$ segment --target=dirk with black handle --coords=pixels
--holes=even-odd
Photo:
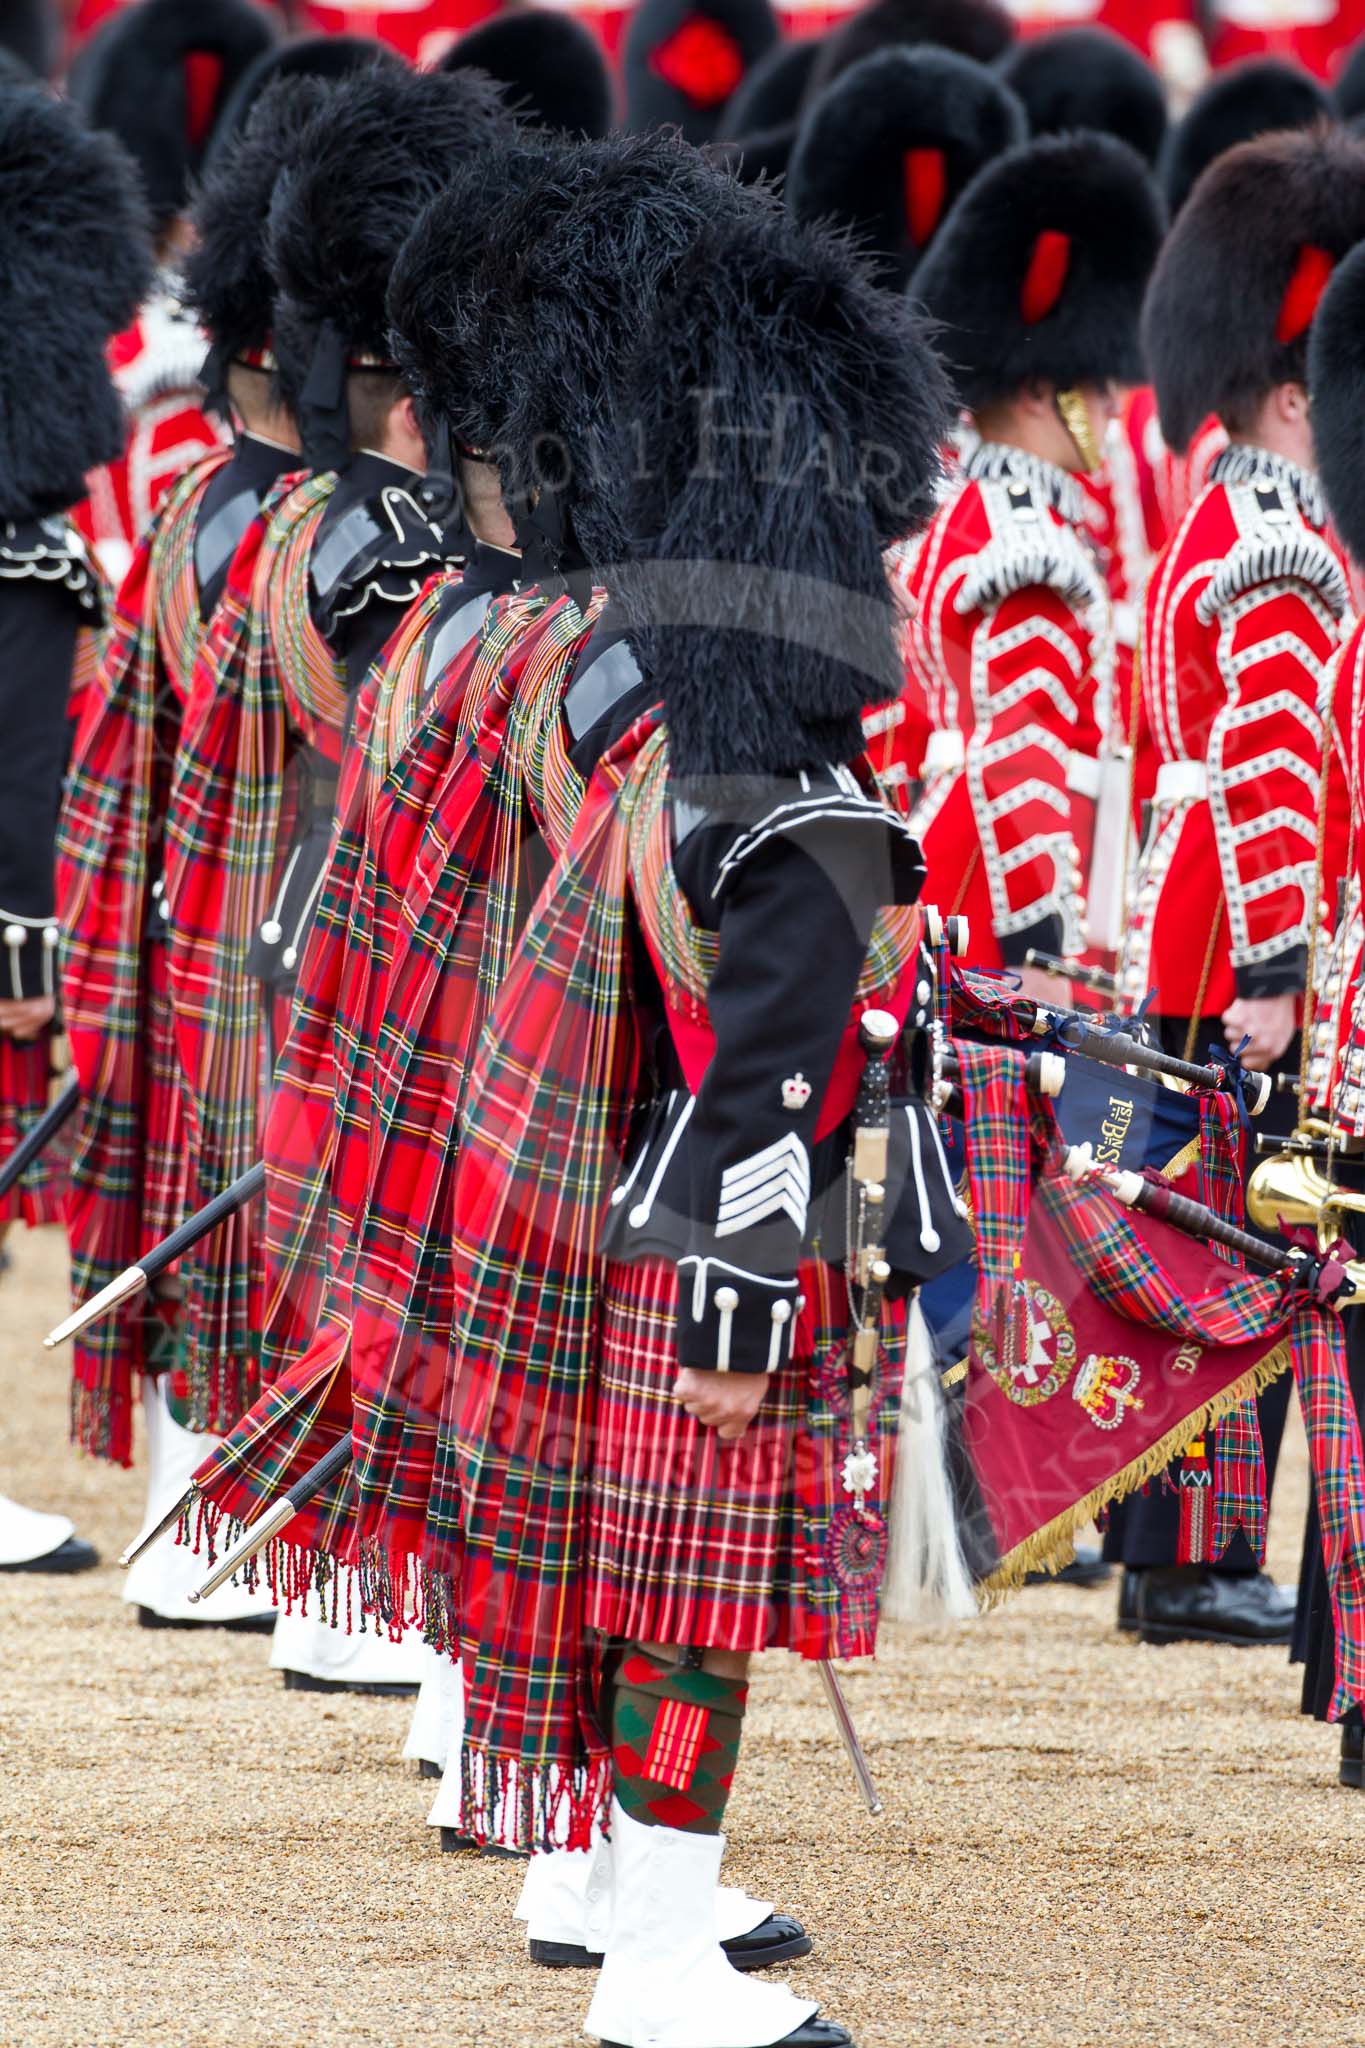
[[[81,1102],[78,1077],[73,1069],[56,1098],[20,1141],[0,1169],[0,1199],[8,1195],[70,1120]]]
[[[138,1263],[126,1269],[58,1325],[44,1338],[44,1349],[55,1348],[95,1322],[150,1284],[201,1240],[263,1191],[265,1184],[265,1165],[259,1161],[143,1256]]]

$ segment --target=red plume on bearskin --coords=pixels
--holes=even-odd
[[[162,226],[183,209],[220,117],[239,80],[275,39],[270,17],[247,0],[137,0],[101,25],[72,66],[71,92],[94,126],[110,130],[122,141],[139,165],[156,222]]]
[[[791,158],[785,197],[800,220],[833,219],[851,228],[861,246],[873,252],[886,283],[902,286],[959,195],[984,164],[1026,139],[1026,122],[1018,100],[988,69],[948,51],[925,47],[884,49],[843,72],[805,114]]]
[[[701,144],[716,137],[725,108],[749,71],[779,43],[780,30],[769,0],[640,0],[626,36],[623,64],[626,94],[626,126],[636,132],[675,124],[687,140]]]
[[[1208,169],[1173,225],[1151,281],[1143,318],[1143,336],[1165,439],[1180,451],[1211,412],[1232,429],[1280,382],[1306,382],[1308,341],[1313,313],[1331,268],[1365,235],[1365,145],[1340,130],[1269,135],[1230,151]]]
[[[939,345],[965,405],[972,409],[1012,396],[1035,378],[1063,389],[1089,383],[1143,381],[1138,335],[1144,288],[1161,242],[1163,214],[1152,180],[1140,158],[1127,145],[1096,133],[1079,132],[1070,136],[1041,138],[998,158],[978,175],[956,204],[911,280],[911,290],[942,329]]]

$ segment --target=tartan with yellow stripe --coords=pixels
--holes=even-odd
[[[61,1000],[83,1098],[74,1131],[67,1213],[73,1297],[82,1301],[103,1287],[181,1220],[185,1147],[179,1092],[173,1077],[163,944],[148,939],[152,887],[159,875],[171,760],[201,636],[193,537],[204,491],[229,453],[216,449],[176,481],[138,548],[121,590],[95,684],[86,692],[57,838],[57,904],[63,931]],[[146,1361],[141,1311],[136,1303],[96,1324],[75,1342],[71,1434],[84,1449],[121,1464],[131,1461],[133,1383]]]
[[[271,1051],[264,991],[247,967],[248,950],[278,884],[293,825],[292,759],[305,744],[338,762],[345,709],[344,675],[310,617],[308,579],[312,548],[337,479],[331,472],[297,483],[287,479],[270,494],[235,552],[224,591],[200,653],[173,771],[166,854],[170,981],[176,1048],[187,1100],[192,1156],[186,1202],[194,1211],[257,1161],[271,1084]],[[198,1425],[220,1434],[236,1422],[256,1393],[262,1238],[259,1205],[249,1203],[192,1249],[181,1264],[186,1338],[184,1364]]]
[[[319,1318],[326,1280],[344,1251],[347,1234],[344,1219],[337,1231],[330,1193],[336,1135],[334,1111],[341,1049],[342,990],[373,970],[370,954],[360,935],[368,927],[360,888],[369,822],[387,764],[375,729],[380,705],[399,675],[424,670],[426,634],[447,578],[438,575],[406,614],[381,663],[372,668],[357,694],[351,741],[344,754],[338,792],[336,836],[299,966],[289,1032],[279,1056],[261,1151],[266,1163],[264,1285],[260,1365],[262,1384],[269,1385],[311,1342]]]
[[[412,628],[395,639],[380,687],[368,686],[361,710],[367,773],[348,789],[345,818],[313,936],[303,960],[294,1024],[267,1130],[268,1190],[288,1175],[282,1213],[300,1237],[276,1237],[269,1283],[267,1342],[275,1359],[287,1324],[298,1365],[285,1364],[275,1401],[264,1396],[204,1468],[200,1481],[209,1498],[239,1516],[292,1480],[319,1454],[317,1389],[327,1384],[325,1411],[338,1435],[351,1424],[351,1327],[356,1308],[376,1324],[370,1367],[395,1378],[357,1411],[356,1466],[370,1527],[385,1526],[391,1496],[402,1514],[414,1395],[401,1381],[416,1339],[437,1345],[443,1371],[450,1297],[441,1276],[449,1218],[406,1195],[439,1191],[455,1134],[442,1100],[460,1082],[525,905],[523,858],[528,828],[561,837],[580,788],[563,754],[559,713],[564,687],[594,617],[539,593],[493,605],[482,633],[438,681],[409,748],[393,761],[389,704],[422,669],[420,635],[436,606],[423,600]],[[310,1287],[284,1284],[304,1264],[304,1204],[290,1204],[289,1191],[308,1188],[314,1155],[327,1160],[315,1201],[328,1249],[306,1327],[298,1309]],[[357,1550],[353,1493],[337,1513],[329,1502],[290,1525],[290,1541],[349,1563]],[[392,1577],[403,1578],[417,1541],[384,1536],[368,1546],[367,1583],[387,1608]],[[367,1278],[382,1259],[383,1281]],[[403,1345],[390,1360],[379,1346]]]
[[[593,1659],[583,1609],[598,1407],[602,1274],[597,1240],[609,1182],[623,1156],[643,1053],[638,1014],[626,998],[632,937],[632,884],[644,913],[652,889],[632,873],[632,849],[651,809],[658,828],[667,773],[665,736],[656,714],[640,720],[599,765],[565,852],[542,892],[490,1017],[468,1088],[454,1190],[455,1331],[423,1562],[458,1591],[466,1700],[463,1823],[478,1835],[517,1842],[586,1842],[612,1791],[611,1758],[595,1715]],[[807,1602],[802,1651],[828,1655],[831,1621]]]

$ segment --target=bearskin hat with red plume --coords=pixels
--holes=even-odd
[[[884,292],[842,235],[764,216],[721,226],[703,235],[640,333],[618,412],[616,487],[628,536],[625,561],[611,581],[638,662],[666,706],[672,771],[687,784],[791,774],[861,753],[863,707],[895,696],[903,683],[897,626],[882,551],[933,515],[951,409],[947,381],[906,297]]]
[[[1272,58],[1255,58],[1216,73],[1168,134],[1160,166],[1161,183],[1172,219],[1181,210],[1203,171],[1216,159],[1238,145],[1273,132],[1304,129],[1333,118],[1333,105],[1325,89],[1299,65]]]
[[[700,144],[714,138],[728,103],[748,73],[779,41],[780,29],[769,0],[640,0],[627,29],[623,58],[627,128],[639,132],[675,125],[687,140]]]
[[[786,200],[799,220],[833,219],[849,227],[860,247],[874,253],[884,283],[902,287],[963,189],[987,162],[1026,139],[1024,111],[1013,94],[984,67],[948,51],[924,47],[885,49],[849,69],[814,103],[802,123],[787,175]]]
[[[823,38],[807,87],[807,103],[849,67],[877,51],[891,46],[933,44],[986,64],[997,60],[1013,42],[1014,26],[1008,11],[995,0],[873,0]]]
[[[622,546],[618,506],[604,489],[602,468],[622,367],[649,310],[703,230],[717,220],[777,209],[774,202],[749,192],[675,136],[662,133],[552,148],[540,162],[523,154],[508,174],[495,165],[471,168],[418,221],[395,270],[391,300],[395,354],[428,425],[442,420],[457,441],[488,452],[498,463],[510,499],[552,491],[581,555],[596,566],[610,565]],[[478,195],[491,180],[515,194],[490,220]]]
[[[281,179],[269,214],[269,259],[277,290],[274,336],[281,391],[299,415],[309,461],[330,467],[348,454],[338,440],[348,375],[390,365],[386,298],[394,260],[416,216],[462,165],[497,147],[513,128],[494,83],[477,72],[425,73],[385,65],[338,81],[302,139],[294,167]]]
[[[137,0],[101,25],[72,66],[71,91],[92,125],[115,133],[139,165],[156,226],[162,230],[185,206],[192,181],[202,166],[218,122],[241,77],[275,39],[269,15],[248,0]]]
[[[1164,437],[1175,450],[1183,450],[1205,418],[1216,413],[1232,433],[1276,384],[1306,380],[1309,337],[1317,307],[1334,266],[1365,234],[1365,145],[1338,130],[1270,135],[1229,152],[1210,167],[1173,225],[1151,281],[1144,310],[1143,337]]]
[[[121,453],[126,427],[106,363],[107,341],[131,320],[152,279],[150,226],[133,164],[112,137],[89,130],[72,109],[37,85],[0,86],[0,215],[6,223],[4,264],[0,271],[0,517],[18,519],[66,508],[84,496],[86,470]]]
[[[596,37],[574,17],[541,7],[527,7],[486,21],[460,38],[437,68],[444,70],[475,68],[483,71],[502,87],[508,108],[527,123],[572,135],[603,137],[613,125],[615,111],[612,78]]]
[[[1152,66],[1128,43],[1108,29],[1077,26],[1016,43],[997,66],[1000,76],[1022,100],[1032,135],[1090,129],[1110,134],[1132,146],[1150,164],[1156,164],[1168,125],[1164,90]]]
[[[1164,214],[1143,161],[1127,145],[1096,133],[1036,139],[996,160],[967,188],[912,278],[910,290],[940,327],[939,347],[964,404],[971,410],[1013,396],[1034,378],[1063,389],[1111,380],[1135,385],[1143,376],[1138,334],[1143,292],[1161,241]]]
[[[1313,320],[1308,351],[1308,384],[1316,463],[1326,494],[1332,524],[1358,565],[1365,566],[1365,246],[1363,242],[1337,266]]]

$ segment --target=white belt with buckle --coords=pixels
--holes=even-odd
[[[921,773],[925,779],[962,768],[965,762],[965,739],[960,731],[952,729],[935,730],[928,739]]]
[[[1161,764],[1158,773],[1155,792],[1155,802],[1158,807],[1169,807],[1184,802],[1206,798],[1208,787],[1206,765],[1201,761],[1178,760]]]
[[[1098,798],[1101,780],[1100,762],[1097,758],[1073,750],[1069,755],[1066,777],[1066,785],[1069,791],[1093,800]]]

